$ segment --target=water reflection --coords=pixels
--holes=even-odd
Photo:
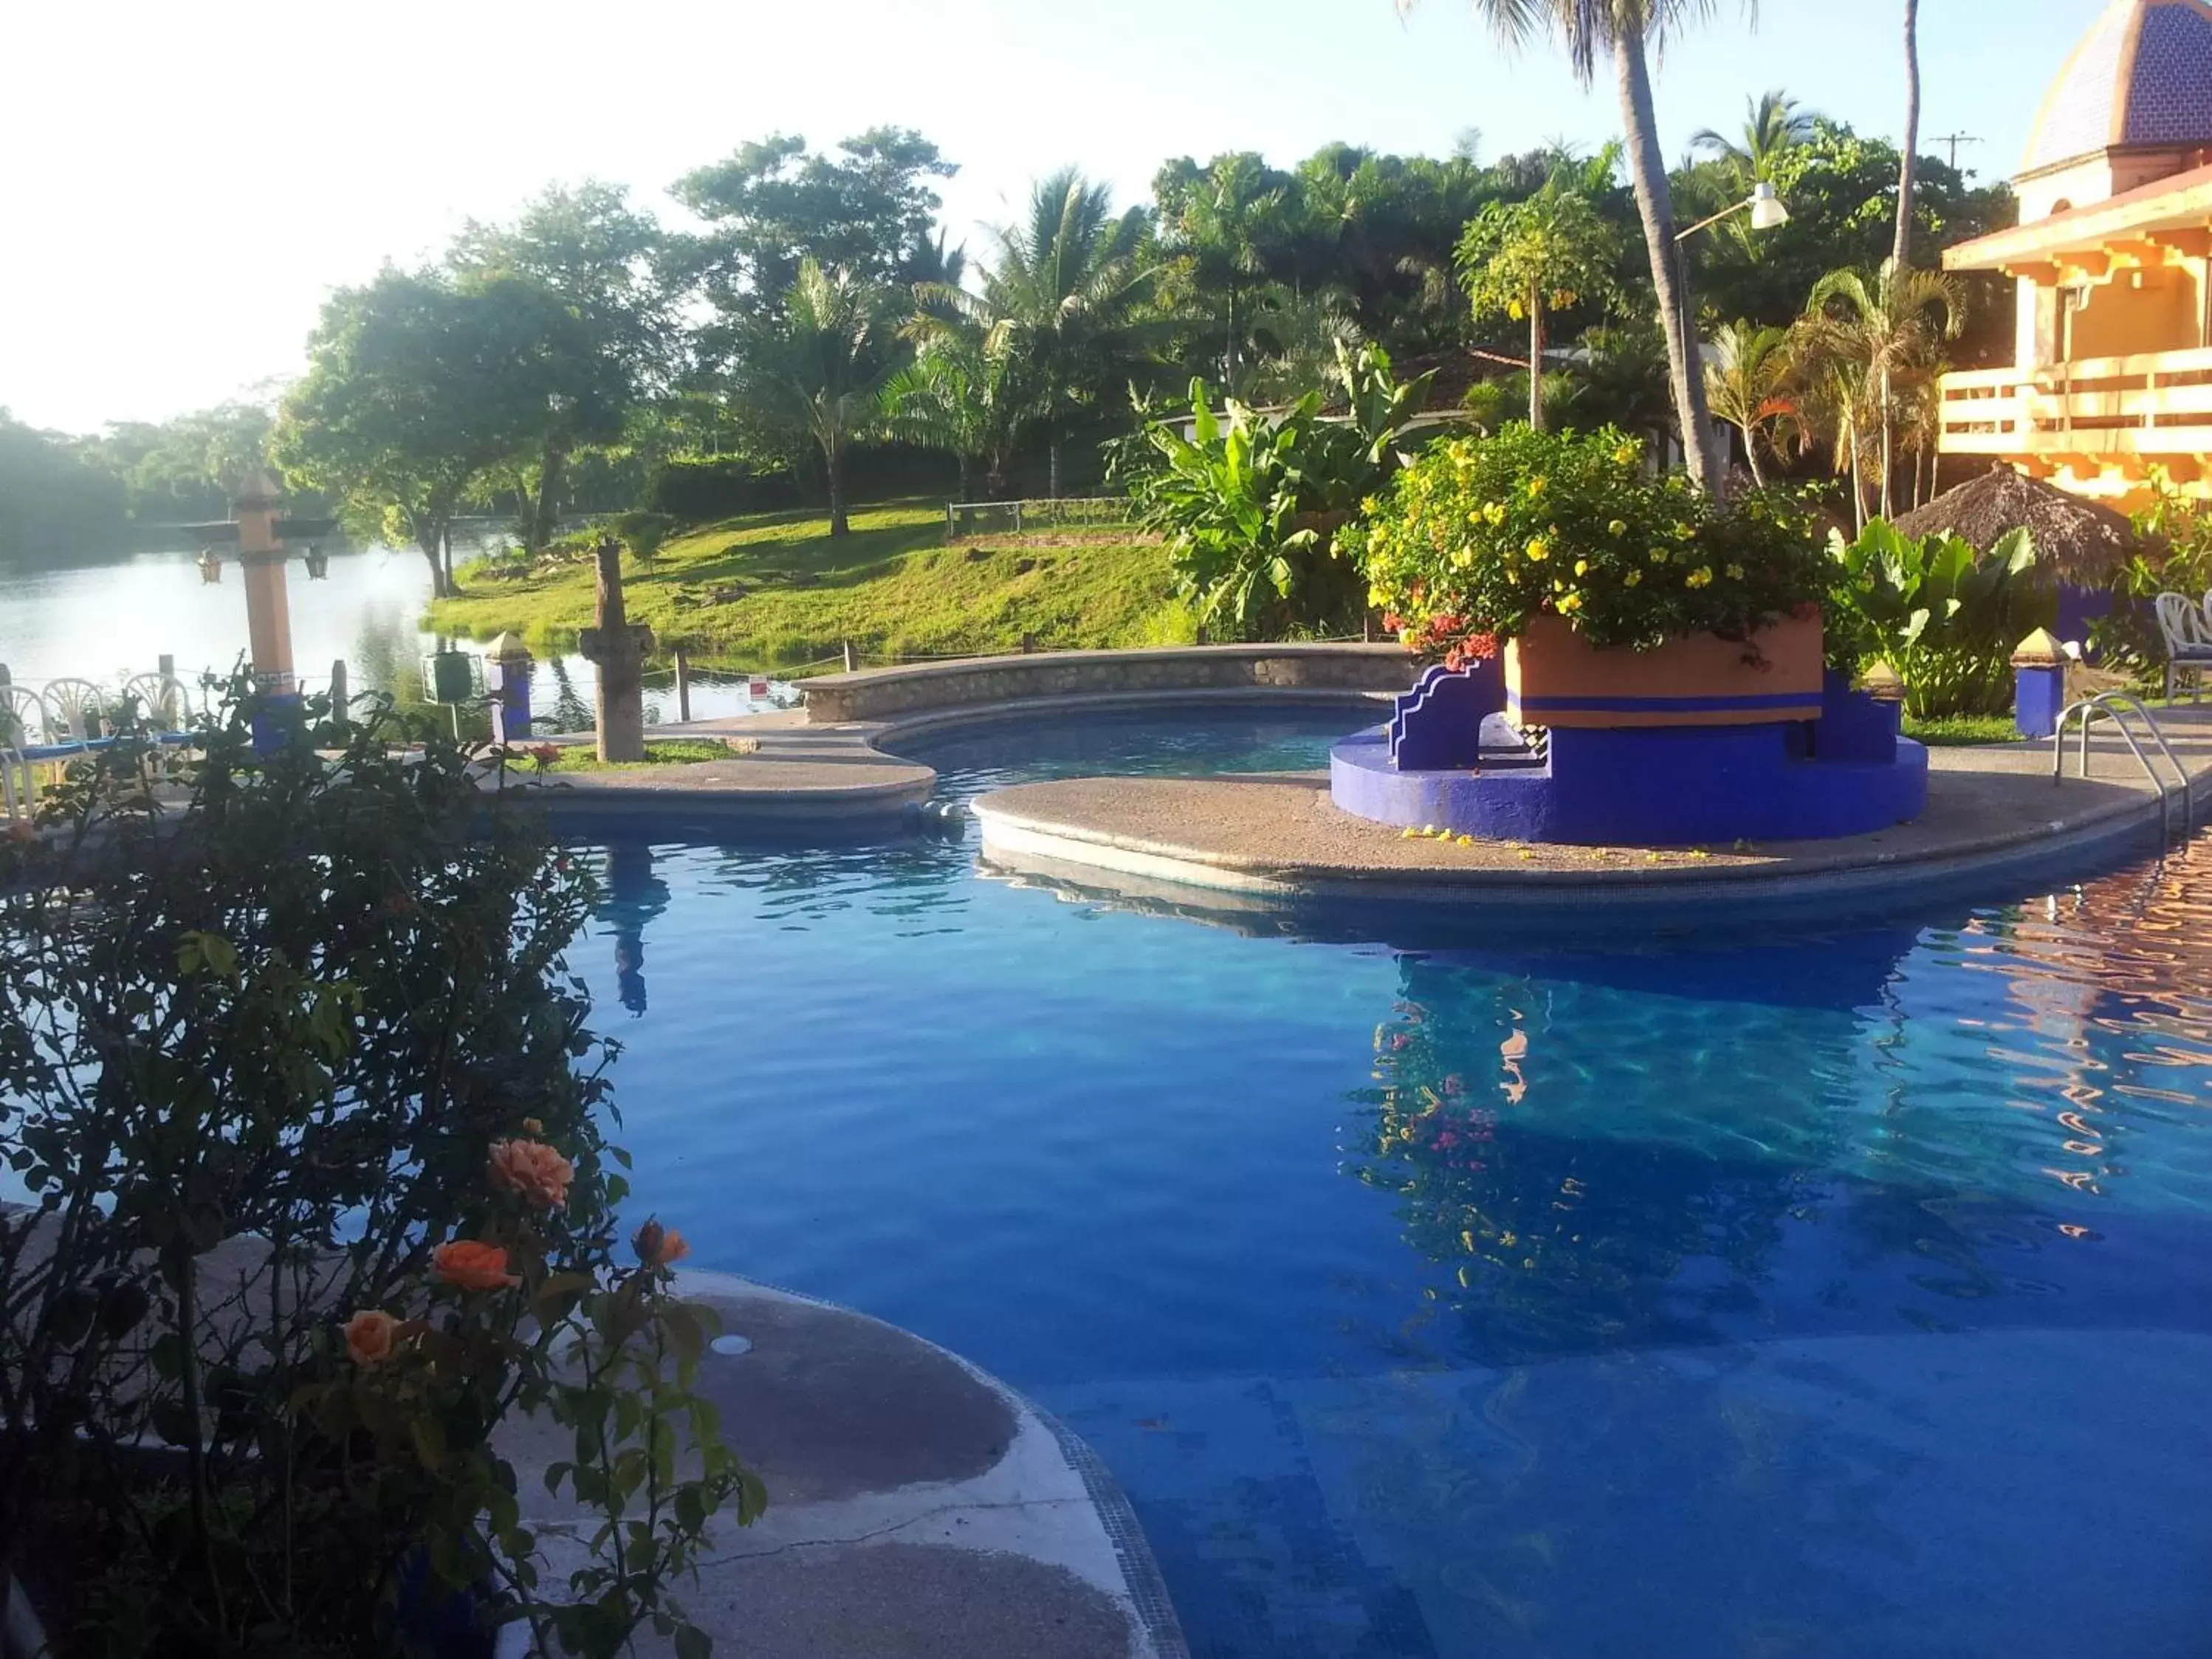
[[[650,846],[641,843],[615,843],[603,849],[605,895],[600,915],[614,935],[617,1000],[635,1018],[647,1012],[647,998],[643,973],[645,963],[644,933],[645,927],[667,911],[671,890],[654,872],[654,855]]]

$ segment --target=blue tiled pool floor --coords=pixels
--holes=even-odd
[[[2203,1501],[2212,1457],[2212,1337],[2172,1331],[2012,1331],[1969,1335],[1844,1338],[1635,1352],[1510,1367],[1350,1378],[1093,1384],[1043,1389],[1045,1402],[1099,1449],[1131,1492],[1200,1659],[1411,1659],[1479,1655],[1489,1659],[1707,1659],[1718,1655],[1838,1659],[2118,1655],[2178,1659],[2206,1652],[2212,1510]]]

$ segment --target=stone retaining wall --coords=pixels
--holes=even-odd
[[[1135,693],[1253,689],[1399,692],[1409,688],[1418,660],[1395,643],[1237,645],[1141,650],[1041,653],[901,666],[824,676],[803,682],[808,720],[814,723],[884,720],[923,711],[1042,698]]]

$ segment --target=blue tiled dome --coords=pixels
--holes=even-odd
[[[2212,0],[2115,0],[2077,46],[2045,100],[2022,170],[2031,172],[2117,147],[2212,144]]]

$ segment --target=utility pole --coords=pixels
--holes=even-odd
[[[1977,144],[1983,142],[1982,138],[1962,131],[1951,134],[1931,137],[1931,143],[1944,143],[1948,147],[1950,167],[1956,173],[1958,167],[1959,147],[1962,144]]]

